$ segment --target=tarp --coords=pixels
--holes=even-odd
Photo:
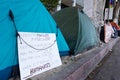
[[[53,13],[53,17],[57,23],[61,30],[70,48],[71,52],[74,52],[72,53],[77,54],[87,49],[91,49],[89,48],[96,46],[98,43],[99,42],[98,39],[97,33],[95,28],[93,24],[90,19],[83,11],[73,7],[69,7],[69,8],[62,9],[61,11],[57,12],[54,14]]]
[[[120,30],[120,26],[118,25],[114,22],[110,22],[112,26],[116,28],[118,30]]]
[[[64,52],[70,51],[69,50],[69,48],[59,28],[58,29],[56,23],[46,9],[39,0],[0,0],[0,71],[8,67],[18,64],[17,57],[17,36],[16,29],[19,32],[31,32],[48,33],[56,33],[57,35],[57,42],[60,53],[60,55],[64,55],[63,51]],[[10,9],[12,13],[12,16],[14,16],[13,20],[11,19],[10,14]]]

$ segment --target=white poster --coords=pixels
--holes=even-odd
[[[106,8],[105,11],[105,20],[109,20],[107,19],[111,20],[113,17],[113,8],[108,8],[110,9]],[[109,12],[109,13],[108,14],[108,12]]]
[[[18,43],[18,50],[19,64],[20,70],[21,80],[25,80],[31,77],[44,72],[51,69],[61,65],[62,64],[61,61],[59,54],[57,45],[56,40],[56,35],[52,33],[33,33],[23,32],[19,32]]]

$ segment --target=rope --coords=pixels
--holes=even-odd
[[[34,47],[28,43],[18,34],[19,40],[20,40],[20,44],[22,44],[22,41],[28,46],[32,48],[32,49],[39,50],[45,50],[51,47],[55,44],[56,40],[56,38],[52,44],[44,48],[39,48],[41,49],[37,48]]]

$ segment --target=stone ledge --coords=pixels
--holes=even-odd
[[[111,40],[108,44],[104,44],[104,45],[98,48],[98,47],[91,51],[86,52],[86,54],[80,56],[80,59],[76,60],[75,62],[68,66],[64,69],[57,73],[52,76],[47,77],[45,80],[83,80],[88,76],[91,71],[92,73],[92,69],[93,71],[97,65],[104,57],[112,48],[119,39],[118,37],[117,39],[115,39]]]

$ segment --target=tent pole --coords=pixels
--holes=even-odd
[[[15,30],[17,35],[15,36],[18,36],[18,32],[15,24],[14,17],[12,10],[9,11],[9,16],[13,22]]]

